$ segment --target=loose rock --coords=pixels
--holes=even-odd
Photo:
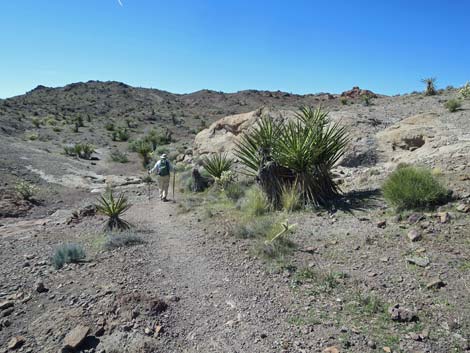
[[[86,326],[80,325],[78,325],[65,336],[64,341],[64,348],[72,349],[76,349],[84,340],[88,334],[90,328]]]

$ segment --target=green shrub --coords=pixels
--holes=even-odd
[[[118,150],[114,150],[110,153],[110,157],[111,161],[121,163],[128,163],[129,161],[127,154],[122,152]]]
[[[459,91],[459,92],[464,99],[469,98],[470,98],[470,82],[466,82],[466,83]]]
[[[39,134],[34,132],[26,134],[26,139],[30,141],[34,141],[39,139]]]
[[[111,250],[116,248],[120,248],[128,246],[136,245],[144,243],[143,239],[128,231],[127,232],[111,233],[107,234],[104,245],[105,250]]]
[[[209,156],[204,158],[202,163],[205,170],[216,180],[220,178],[223,172],[230,171],[233,164],[233,159],[228,158],[227,154],[213,154]]]
[[[15,191],[18,196],[22,199],[26,200],[30,200],[37,194],[38,190],[38,188],[34,185],[26,181],[19,181],[19,182],[15,184]]]
[[[337,123],[331,123],[328,117],[328,112],[323,111],[321,107],[314,110],[310,108],[302,108],[296,116],[297,119],[285,122],[272,120],[268,117],[262,117],[254,128],[242,136],[234,152],[245,168],[248,175],[260,177],[260,183],[269,200],[275,208],[281,208],[282,185],[297,181],[301,188],[300,192],[303,203],[311,203],[315,205],[323,205],[328,203],[340,193],[339,185],[333,180],[331,170],[344,153],[349,140],[346,128],[341,126]]]
[[[340,99],[340,103],[343,105],[347,105],[348,103],[348,99],[345,97],[341,97]]]
[[[94,152],[95,152],[94,146],[90,144],[86,143],[77,143],[79,144],[72,145],[68,145],[64,146],[64,151],[65,155],[70,156],[72,156],[80,158],[89,160]]]
[[[131,205],[126,197],[122,193],[116,198],[114,198],[113,191],[109,189],[109,192],[107,192],[98,199],[98,203],[96,206],[97,211],[102,214],[107,216],[108,220],[106,221],[105,228],[108,230],[126,230],[131,227],[130,223],[129,223],[121,218],[124,213],[131,207]]]
[[[40,119],[36,118],[32,118],[31,122],[32,122],[33,125],[37,128],[39,128],[41,126],[42,122]]]
[[[55,252],[51,260],[55,268],[58,269],[62,268],[66,263],[76,263],[82,261],[86,256],[85,252],[81,246],[76,244],[63,244],[55,250]]]
[[[127,128],[119,128],[118,129],[113,131],[112,134],[112,140],[115,141],[128,141],[129,137],[130,139],[130,134]]]
[[[168,147],[164,146],[160,146],[155,149],[156,154],[159,156],[163,154],[167,154],[171,151],[170,150]]]
[[[172,142],[172,134],[170,130],[163,131],[161,130],[151,129],[143,139],[146,143],[148,143],[152,146],[152,150],[154,150],[159,146],[168,144]]]
[[[461,107],[461,103],[459,100],[455,99],[450,99],[445,103],[445,107],[450,111],[448,112],[455,112]]]
[[[430,78],[426,78],[421,80],[425,85],[426,83],[425,95],[431,96],[432,95],[436,95],[437,92],[435,87],[436,79],[431,77]]]
[[[105,129],[108,131],[114,131],[115,127],[114,123],[112,122],[107,122],[105,125]]]
[[[243,201],[243,210],[248,214],[252,216],[260,216],[265,214],[269,212],[271,207],[269,202],[266,196],[260,188],[255,186],[251,188],[247,191],[246,195]]]
[[[130,142],[129,147],[130,150],[139,154],[142,159],[143,167],[147,167],[151,160],[153,150],[152,145],[144,140],[137,140]]]
[[[362,101],[364,106],[370,106],[372,103],[372,98],[371,96],[367,94],[364,94],[360,96],[360,97]]]
[[[397,168],[386,180],[383,186],[383,195],[388,202],[399,210],[427,208],[437,205],[446,201],[448,197],[448,192],[445,188],[432,174],[429,170],[422,168],[418,168],[410,166],[403,166]]]

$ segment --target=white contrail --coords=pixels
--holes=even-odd
[[[117,0],[119,5],[122,7],[123,7],[123,5],[122,0]]]

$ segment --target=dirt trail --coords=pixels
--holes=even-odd
[[[244,260],[234,263],[226,249],[205,242],[214,241],[213,237],[208,237],[200,227],[189,217],[175,215],[176,207],[175,203],[163,203],[152,201],[138,204],[133,207],[128,216],[129,220],[140,227],[148,230],[145,239],[147,243],[142,258],[149,260],[141,272],[143,278],[136,281],[178,297],[179,301],[171,305],[171,314],[174,325],[170,330],[174,338],[166,342],[164,351],[187,352],[261,352],[278,351],[283,332],[288,332],[288,326],[285,307],[282,301],[282,291],[278,291],[275,287],[286,287],[281,278],[271,278],[262,273],[262,269],[247,255]],[[145,273],[156,274],[146,278]]]

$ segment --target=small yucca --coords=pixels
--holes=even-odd
[[[431,77],[429,78],[425,78],[420,81],[425,84],[426,84],[425,96],[426,95],[431,96],[429,95],[434,95],[437,93],[435,88],[436,78]]]
[[[223,173],[231,170],[233,163],[232,159],[228,158],[227,154],[214,154],[205,158],[203,161],[203,166],[208,173],[215,179],[220,179]]]
[[[104,227],[108,230],[125,230],[130,228],[132,224],[120,218],[131,206],[126,197],[122,193],[116,198],[114,198],[113,191],[111,190],[100,197],[96,206],[98,212],[105,215],[109,217]]]

